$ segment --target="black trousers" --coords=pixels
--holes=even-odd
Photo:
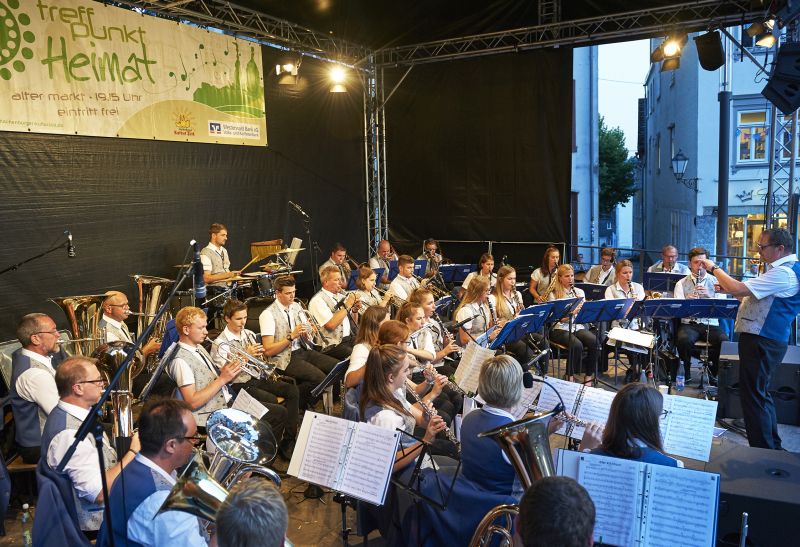
[[[246,382],[232,385],[236,390],[244,388],[252,396],[270,409],[267,415],[268,421],[271,413],[276,415],[272,419],[284,422],[283,438],[292,439],[296,437],[299,417],[299,391],[296,385],[286,381],[269,381],[261,379],[251,378]],[[277,397],[285,398],[283,405],[278,403]],[[276,438],[279,442],[281,438],[276,433]]]
[[[326,376],[335,366],[338,362],[336,358],[313,350],[300,349],[292,352],[289,364],[283,372],[286,376],[292,377],[296,380],[299,393],[299,407],[305,409],[311,398],[310,393],[316,386],[324,380]],[[334,396],[338,396],[339,385],[337,381],[334,385]]]
[[[550,338],[552,341],[569,348],[570,357],[567,361],[567,375],[571,376],[577,373],[594,374],[598,354],[596,349],[597,339],[594,333],[587,329],[582,329],[574,332],[571,337],[567,330],[563,329],[553,329],[550,333]],[[585,348],[588,354],[583,359],[583,352]]]
[[[349,358],[353,350],[352,341],[352,337],[348,336],[342,340],[339,344],[327,348],[322,352],[328,356],[334,357],[338,362]]]
[[[776,412],[773,400],[767,388],[775,368],[780,365],[787,351],[787,343],[769,339],[753,334],[739,333],[739,343],[740,371],[739,376],[740,396],[749,445],[753,447],[776,449],[782,449],[780,437],[778,433]]]
[[[712,326],[696,323],[680,324],[677,331],[676,340],[676,345],[680,359],[683,362],[686,379],[690,377],[691,354],[694,344],[698,341],[706,341],[707,334],[710,345],[708,352],[710,367],[712,374],[717,375],[721,343],[728,340],[727,335],[717,326]]]

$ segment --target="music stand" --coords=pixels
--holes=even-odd
[[[643,286],[645,290],[653,292],[672,293],[676,284],[686,277],[686,274],[682,274],[665,272],[644,272],[643,277]]]
[[[548,357],[547,370],[549,373],[550,357],[550,332],[555,324],[559,322],[564,317],[568,317],[568,322],[570,333],[570,340],[572,336],[572,311],[583,300],[583,297],[569,298],[550,301],[547,303],[552,305],[544,324],[551,327],[544,327],[543,331]],[[532,312],[527,310],[533,310],[538,306],[534,305],[523,309],[520,313],[521,315]],[[567,351],[567,363],[571,366],[571,352]]]
[[[552,303],[546,303],[535,306],[531,306],[535,309],[530,310],[514,319],[507,322],[502,328],[500,332],[489,348],[495,350],[509,343],[513,343],[523,338],[528,334],[541,330],[549,316],[550,311],[552,307]]]
[[[585,302],[575,319],[575,323],[580,324],[605,322],[623,319],[631,307],[635,299],[613,299],[611,300],[602,300],[590,302]],[[595,347],[597,353],[594,365],[594,388],[600,383],[612,389],[616,388],[610,384],[599,380],[598,376],[599,366],[599,361],[602,351],[602,346],[599,335],[595,335],[596,340]]]
[[[428,261],[427,259],[419,259],[414,261],[413,274],[419,277],[424,277],[427,269]]]
[[[591,301],[600,300],[605,298],[606,285],[586,282],[575,283],[575,287],[584,291],[586,300]]]
[[[356,289],[356,281],[359,275],[358,269],[354,269],[356,270],[351,270],[348,280],[347,285],[347,290],[351,291]],[[381,278],[379,275],[377,279]]]
[[[449,317],[452,310],[452,308],[455,303],[455,299],[452,295],[448,295],[443,297],[435,302],[436,312],[440,316]]]
[[[388,277],[390,281],[394,279],[398,274],[399,272],[398,262],[397,260],[393,260],[389,262],[389,268]]]
[[[315,403],[327,388],[331,387],[335,382],[343,377],[349,365],[349,358],[337,363],[334,367],[318,385],[310,391],[311,398],[309,402]],[[332,411],[332,399],[329,404],[322,401],[327,414],[330,415]]]
[[[439,496],[440,501],[435,500],[428,496],[422,493],[420,477],[419,477],[423,462],[429,450],[429,445],[420,438],[412,434],[410,434],[398,428],[397,430],[405,437],[413,439],[421,443],[421,448],[408,481],[404,483],[398,476],[393,476],[391,482],[396,486],[408,492],[417,504],[420,499],[441,510],[446,510],[451,495],[461,468],[461,460],[456,458],[457,465],[454,472],[452,481],[449,486],[445,486],[447,491],[446,494],[443,488],[443,483],[439,477],[438,471],[435,465],[431,468]],[[400,449],[404,456],[407,454],[401,436]]]
[[[469,274],[478,270],[478,264],[460,264],[458,268],[455,271],[453,282],[460,285],[465,281]]]

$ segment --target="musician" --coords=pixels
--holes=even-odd
[[[677,262],[678,256],[678,251],[676,247],[670,244],[662,246],[661,257],[662,259],[648,268],[647,272],[659,272],[670,273],[689,274],[689,268],[686,266]]]
[[[338,364],[336,359],[313,349],[307,339],[310,326],[305,326],[305,322],[298,317],[302,309],[299,303],[295,302],[296,289],[294,276],[289,275],[277,277],[274,283],[276,301],[260,314],[259,319],[264,354],[268,357],[274,357],[278,368],[286,375],[296,379],[300,393],[300,407],[306,408],[310,391],[325,379],[326,375]],[[308,348],[302,346],[306,344]]]
[[[391,283],[388,290],[394,295],[403,300],[407,300],[414,289],[419,287],[420,283],[413,273],[414,267],[414,258],[408,255],[401,255],[398,259],[398,274]]]
[[[102,305],[103,315],[99,325],[104,335],[104,342],[108,343],[116,341],[121,341],[132,343],[135,341],[125,322],[131,313],[127,296],[123,293],[118,291],[107,291],[107,296]],[[145,357],[158,350],[160,347],[161,342],[153,338],[144,345],[141,350]]]
[[[632,281],[633,273],[633,267],[631,261],[624,259],[615,264],[615,274],[616,282],[605,290],[605,299],[626,299],[633,298],[638,301],[645,299],[645,292],[642,285]],[[626,354],[631,365],[626,375],[626,382],[634,381],[639,373],[645,354],[618,348],[617,352]],[[640,329],[637,317],[630,320],[612,321],[612,327],[620,327],[636,330]],[[607,359],[602,359],[601,368],[607,363]]]
[[[579,449],[606,456],[611,456],[674,467],[684,467],[682,462],[663,454],[663,445],[660,432],[660,421],[666,414],[663,410],[663,396],[657,389],[641,383],[631,383],[622,387],[613,399],[606,424],[590,423],[586,428]]]
[[[322,270],[321,275],[322,288],[309,300],[309,311],[323,330],[322,334],[328,345],[322,352],[333,357],[338,361],[346,359],[352,352],[352,337],[353,325],[357,325],[357,314],[360,301],[356,292],[346,293],[345,297],[342,292],[343,279],[337,266],[328,266]]]
[[[369,306],[363,313],[349,362],[348,368],[345,374],[344,382],[346,387],[353,388],[362,383],[364,375],[364,368],[371,348],[378,345],[378,335],[381,325],[389,319],[388,308],[380,306]]]
[[[135,545],[150,546],[177,545],[193,547],[207,546],[207,542],[200,532],[200,523],[197,517],[181,511],[158,512],[176,481],[176,469],[186,465],[192,458],[203,437],[198,435],[196,422],[190,408],[186,402],[172,399],[151,399],[146,402],[139,419],[139,434],[141,450],[122,472],[123,478],[111,487],[109,497],[113,529],[109,529],[107,521],[101,528],[96,545],[103,547],[110,545],[108,536],[113,533],[114,545]]]
[[[319,275],[322,276],[323,270],[327,267],[333,266],[339,271],[345,289],[349,280],[351,272],[351,268],[347,261],[347,253],[346,249],[342,244],[337,242],[334,245],[331,251],[329,259],[320,266],[318,270]]]
[[[459,297],[463,297],[463,295],[467,290],[472,279],[476,277],[482,277],[487,279],[490,289],[492,289],[496,286],[497,276],[493,273],[494,265],[494,259],[492,255],[488,253],[485,253],[480,256],[478,271],[472,272],[465,278],[459,291]]]
[[[378,306],[385,307],[389,302],[391,298],[391,292],[385,291],[382,297],[380,293],[376,288],[377,274],[373,269],[365,265],[359,266],[359,274],[355,281],[357,289],[356,293],[358,300],[362,303],[359,307],[359,315],[363,317],[363,311],[372,306]]]
[[[679,355],[684,366],[686,383],[690,380],[691,354],[694,345],[698,340],[707,341],[711,344],[708,350],[711,374],[716,377],[718,370],[718,364],[721,346],[722,342],[729,339],[719,326],[719,320],[715,318],[704,319],[700,318],[691,319],[682,319],[676,335],[676,345]],[[708,274],[703,263],[707,260],[707,251],[701,247],[695,247],[688,252],[691,273],[675,285],[674,298],[682,299],[717,298],[715,287],[718,282],[715,276]],[[713,377],[710,381],[717,382]],[[672,371],[675,378],[676,371]]]
[[[66,359],[57,369],[55,379],[60,398],[57,405],[48,416],[42,435],[42,446],[46,455],[47,464],[55,470],[73,442],[77,431],[93,406],[102,396],[106,382],[97,368],[95,359],[78,356]],[[102,523],[104,504],[101,476],[94,437],[90,434],[80,442],[64,469],[71,482],[80,529],[84,531],[97,531]],[[109,488],[124,467],[131,463],[140,448],[138,434],[134,434],[129,451],[118,462],[118,457],[105,433],[103,439],[103,450],[106,480]]]
[[[541,303],[546,301],[546,293],[548,289],[555,281],[554,275],[560,260],[560,251],[555,246],[550,246],[545,251],[542,260],[541,266],[532,272],[529,286],[529,290],[536,303]]]
[[[292,453],[299,421],[299,394],[297,386],[287,381],[276,381],[254,377],[243,371],[234,380],[231,385],[235,393],[242,389],[266,406],[269,414],[274,415],[270,424],[274,431],[280,430],[280,423],[286,423],[282,439],[276,437],[279,453],[284,459],[289,460]],[[212,348],[212,359],[217,368],[223,367],[227,356],[220,351],[220,343],[227,343],[244,351],[257,359],[262,360],[264,351],[260,342],[251,330],[244,328],[247,320],[247,304],[231,298],[223,306],[223,318],[227,326],[214,341]],[[278,397],[283,397],[285,407],[278,403]]]
[[[218,547],[284,547],[289,520],[286,504],[279,490],[269,481],[260,477],[252,476],[233,486],[225,500],[220,506],[216,514],[216,538]]]
[[[514,543],[520,547],[544,547],[557,546],[584,547],[593,545],[593,537],[596,515],[595,506],[586,489],[572,478],[563,476],[551,476],[535,481],[525,493],[520,503]]]
[[[405,324],[408,328],[410,333],[406,343],[406,351],[415,357],[420,366],[424,366],[431,362],[436,356],[436,352],[433,344],[432,337],[427,327],[424,327],[424,312],[422,306],[411,302],[407,302],[400,308],[395,319]]]
[[[585,281],[589,283],[601,284],[608,286],[613,285],[615,281],[615,275],[614,262],[616,254],[613,248],[602,248],[600,258],[600,264],[591,267],[588,271],[585,277]]]
[[[15,445],[25,463],[36,464],[40,458],[41,433],[48,415],[58,403],[59,397],[55,381],[55,368],[62,356],[58,354],[60,335],[52,318],[43,313],[31,313],[22,317],[16,329],[16,335],[22,347],[12,353],[12,371],[9,391],[15,425]]]
[[[574,269],[577,274],[582,273],[588,271],[590,265],[585,262],[583,253],[577,253],[576,258],[572,263]]]
[[[373,269],[383,268],[383,274],[380,280],[379,287],[384,290],[388,290],[390,285],[389,272],[390,261],[397,260],[396,254],[394,252],[388,240],[381,240],[378,245],[376,255],[370,258],[369,263],[369,267]]]
[[[240,275],[241,271],[230,271],[230,260],[227,251],[224,246],[227,240],[228,236],[227,228],[223,224],[217,223],[212,223],[209,229],[210,240],[207,246],[200,251],[200,259],[203,266],[204,276],[204,282],[209,285],[224,286],[223,281]]]
[[[571,358],[567,360],[567,370],[566,379],[573,382],[575,373],[581,371],[585,374],[583,383],[587,385],[594,381],[594,372],[597,359],[597,340],[595,334],[584,325],[572,323],[572,335],[570,335],[568,318],[562,318],[553,328],[550,332],[550,340],[569,348]],[[585,298],[584,290],[574,287],[574,271],[571,265],[563,264],[558,267],[556,274],[556,282],[547,300],[556,300],[568,298]],[[580,305],[571,312],[576,316]],[[582,359],[584,348],[588,354]]]
[[[459,342],[462,347],[466,346],[469,342],[486,333],[496,324],[492,312],[487,304],[488,300],[489,282],[487,277],[481,276],[475,276],[471,281],[461,302],[454,312],[455,322],[468,321],[459,328]],[[489,339],[493,340],[500,331],[495,328],[489,335]]]
[[[767,388],[775,369],[782,362],[786,352],[792,321],[800,310],[800,265],[794,250],[794,237],[783,228],[763,230],[759,238],[758,247],[761,260],[768,264],[768,271],[761,276],[742,282],[735,280],[708,259],[702,265],[715,275],[722,289],[736,298],[742,298],[735,324],[735,332],[739,333],[739,356],[741,361],[739,380],[740,393],[749,446],[781,450],[782,445],[778,430],[774,403]]]
[[[516,290],[516,272],[513,267],[506,265],[500,268],[497,273],[497,282],[492,292],[488,297],[488,304],[494,311],[499,329],[509,321],[515,318],[523,308],[522,294]],[[506,349],[521,363],[527,363],[533,355],[533,351],[527,346],[523,340],[519,340],[505,344]]]
[[[420,287],[413,292],[409,300],[410,303],[419,305],[423,311],[423,324],[427,326],[432,339],[435,356],[431,363],[436,364],[440,373],[449,377],[455,373],[456,366],[448,364],[440,364],[446,356],[459,351],[459,347],[451,335],[445,329],[437,314],[435,301],[432,293],[428,288]]]
[[[509,355],[501,355],[492,358],[483,363],[479,374],[478,393],[484,403],[482,408],[471,411],[464,417],[461,428],[462,450],[462,471],[464,476],[481,488],[492,493],[510,495],[516,490],[521,490],[510,462],[495,441],[490,438],[479,438],[478,434],[515,421],[511,411],[519,402],[522,395],[522,383],[523,372],[519,363]]]
[[[422,254],[417,257],[417,260],[426,260],[427,262],[424,278],[431,277],[438,273],[439,267],[443,262],[443,258],[439,251],[438,243],[434,238],[429,238],[424,241]]]

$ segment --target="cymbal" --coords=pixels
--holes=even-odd
[[[191,267],[192,265],[192,263],[188,263],[190,264],[180,264],[173,266],[176,268],[184,268]]]
[[[305,248],[286,248],[276,251],[275,251],[271,254],[285,254],[293,252],[305,250]]]
[[[274,263],[269,263],[261,266],[261,269],[269,271],[275,271],[285,269],[287,267],[279,263],[276,263],[272,262]]]
[[[265,274],[258,272],[248,272],[246,273],[242,273],[242,276],[251,278],[258,277]]]

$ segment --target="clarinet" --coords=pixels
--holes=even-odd
[[[492,323],[492,325],[496,326],[497,324],[497,316],[494,307],[489,299],[487,297],[486,302],[490,312],[490,316]],[[487,331],[488,329],[488,324],[487,326]]]
[[[434,310],[432,317],[438,325],[441,338],[442,342],[442,349],[451,343],[451,339],[449,334],[445,328],[441,319],[436,311]],[[462,354],[460,350],[455,352],[458,356],[460,360]]]
[[[423,414],[426,420],[430,421],[433,416],[437,414],[436,410],[425,402],[422,399],[407,380],[405,386],[406,392],[421,406]],[[461,444],[456,438],[451,429],[445,425],[444,433],[448,440],[454,444],[460,456],[461,451]]]

